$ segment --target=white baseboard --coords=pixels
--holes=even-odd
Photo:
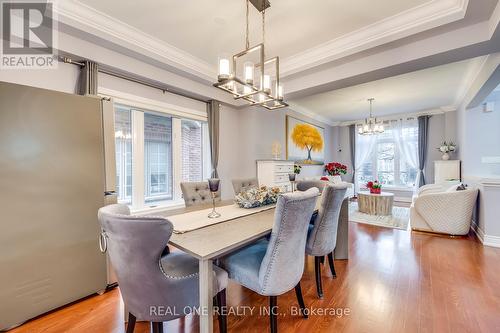
[[[476,235],[483,245],[487,246],[500,248],[500,237],[496,236],[487,235],[485,234],[483,229],[481,228],[473,221],[471,226]]]

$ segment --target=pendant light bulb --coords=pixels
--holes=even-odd
[[[224,56],[221,56],[219,59],[219,71],[218,78],[219,82],[228,79],[230,76],[230,63],[228,57]]]
[[[278,92],[277,96],[279,100],[283,100],[284,98],[284,90],[282,85],[280,85],[282,84],[278,85]]]
[[[268,94],[271,92],[271,79],[270,75],[264,75],[263,84],[263,91]]]
[[[254,79],[254,64],[251,62],[245,62],[244,67],[244,78],[246,83],[252,85],[253,85]]]

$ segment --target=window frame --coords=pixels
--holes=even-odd
[[[387,138],[380,138],[376,137],[373,146],[370,158],[365,163],[371,162],[372,166],[371,171],[371,176],[373,180],[378,179],[379,170],[378,169],[378,145],[386,143],[394,144],[394,185],[387,184],[383,184],[385,188],[395,190],[405,190],[410,191],[414,188],[414,184],[405,184],[407,185],[401,183],[401,153],[397,143],[393,136]],[[387,130],[392,130],[391,125],[390,127],[391,121],[383,123]],[[365,184],[359,184],[359,188],[365,188]],[[359,183],[359,177],[355,180]],[[361,134],[356,133],[357,136]],[[362,167],[359,169],[362,170]]]
[[[131,212],[138,214],[173,209],[184,206],[180,185],[182,178],[182,135],[181,128],[183,119],[201,122],[202,132],[202,154],[201,158],[202,166],[202,179],[209,178],[211,169],[210,146],[208,138],[208,118],[206,112],[202,112],[154,100],[144,98],[107,89],[100,89],[100,96],[111,99],[113,103],[113,109],[116,113],[116,107],[119,106],[130,109],[131,113],[132,153],[132,198],[130,206]],[[159,204],[153,203],[149,206],[146,202],[145,191],[145,158],[144,117],[145,113],[150,113],[170,117],[172,122],[172,199],[165,204]]]

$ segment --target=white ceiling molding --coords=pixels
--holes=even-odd
[[[457,107],[451,105],[449,106],[443,106],[438,108],[411,113],[405,113],[389,115],[381,117],[377,117],[378,120],[387,121],[395,120],[405,118],[409,118],[421,116],[426,115],[434,115],[443,114],[447,112],[452,112],[457,110]],[[359,119],[361,120],[357,120],[342,122],[339,123],[338,126],[348,126],[354,124],[359,124],[363,123],[364,119]]]
[[[496,31],[500,22],[500,2],[498,2],[489,20],[489,25],[490,39]]]
[[[176,47],[166,43],[127,24],[108,15],[81,3],[75,0],[70,1],[59,1],[55,7],[59,21],[78,29],[95,35],[102,39],[109,40],[123,46],[128,45],[132,46],[134,50],[140,49],[145,50],[162,58],[169,64],[175,67],[180,68],[205,80],[212,80],[216,75],[216,69],[206,62]]]
[[[289,109],[305,116],[315,120],[321,122],[330,126],[337,126],[341,123],[340,122],[336,122],[326,117],[321,116],[314,112],[308,109],[291,102],[290,104],[289,102]]]
[[[305,51],[296,55],[282,59],[281,70],[284,76],[299,72],[324,63],[361,51],[448,23],[464,18],[469,0],[435,0],[387,18],[358,30]],[[70,1],[59,1],[56,7],[58,18],[61,22],[86,32],[134,50],[143,50],[159,57],[166,63],[208,81],[216,77],[216,68],[208,63],[189,53],[158,39],[106,14],[75,0]]]
[[[322,44],[290,57],[283,59],[281,63],[281,71],[283,77],[353,54],[368,49],[427,30],[464,18],[469,0],[441,0],[439,1],[432,1],[387,18],[335,39]]]
[[[476,79],[481,71],[489,56],[482,56],[472,60],[467,73],[463,78],[461,86],[458,90],[456,95],[454,104],[458,106],[462,104],[468,91],[470,90],[473,83]]]

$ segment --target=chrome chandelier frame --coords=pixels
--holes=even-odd
[[[246,0],[246,49],[232,56],[232,68],[227,69],[229,73],[223,73],[219,68],[218,82],[214,83],[214,86],[231,94],[236,99],[241,99],[255,106],[261,106],[269,110],[274,110],[289,106],[283,99],[283,89],[280,84],[279,69],[279,57],[275,57],[265,60],[265,7],[262,8],[262,22],[263,42],[252,47],[249,46],[249,0]],[[253,65],[252,71],[257,70],[260,75],[260,79],[259,86],[256,86],[253,81],[254,71],[251,80],[239,77],[236,73],[236,69],[238,64],[238,60],[245,56],[258,53],[259,61]],[[272,86],[270,76],[266,77],[269,82],[265,83],[266,78],[265,69],[274,67],[276,79]]]
[[[380,134],[384,132],[384,129],[383,122],[379,122],[372,114],[372,107],[373,101],[376,99],[372,98],[369,98],[368,101],[370,104],[370,113],[369,118],[365,118],[365,123],[358,128],[358,133],[361,135],[369,135]]]

